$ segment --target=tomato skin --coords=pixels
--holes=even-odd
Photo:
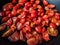
[[[57,23],[57,19],[56,18],[52,18],[51,21],[51,22],[56,24]]]
[[[15,4],[17,3],[17,0],[12,0],[12,3]]]
[[[51,9],[56,7],[54,6],[56,5],[50,4],[49,3],[48,8],[52,8]]]
[[[20,21],[22,24],[25,23],[26,19],[24,18],[23,17]]]
[[[24,34],[21,30],[20,32],[20,40],[25,41],[26,41],[26,37],[25,39]]]
[[[27,27],[24,27],[22,31],[24,32],[22,33],[26,33],[29,32],[30,34],[31,30],[31,27],[29,26],[25,26]]]
[[[44,6],[48,5],[48,1],[47,0],[43,0],[43,2]]]
[[[2,20],[2,22],[6,22],[8,19],[8,17],[3,17]]]
[[[25,3],[29,0],[19,0],[19,3]]]
[[[60,25],[60,20],[57,20],[59,21],[55,24],[58,26]]]
[[[13,15],[14,14],[10,13],[6,16],[9,18],[13,17]]]
[[[43,33],[47,30],[46,29],[44,26],[42,29],[42,33]]]
[[[37,15],[33,13],[34,14],[31,14],[32,19],[33,18],[36,18]]]
[[[21,14],[23,10],[22,9],[18,9],[17,12],[17,14]]]
[[[57,26],[57,25],[53,23],[50,23],[50,27],[54,28],[55,30]]]
[[[33,37],[29,39],[28,38],[27,43],[29,45],[36,45],[36,39]]]
[[[12,18],[14,24],[16,24],[19,20],[19,18],[15,17]]]
[[[12,24],[12,19],[10,18],[6,23],[6,25],[11,26]]]
[[[5,30],[6,26],[7,25],[0,25],[0,31]]]
[[[17,25],[17,30],[19,30],[23,28],[25,26],[21,24],[23,23],[17,22],[16,27]]]
[[[40,18],[39,16],[37,22],[40,24],[42,20],[41,16]]]
[[[26,38],[29,39],[33,37],[34,36],[30,33],[26,33]]]
[[[15,42],[19,40],[19,34],[16,30],[12,35],[8,37],[9,40],[13,42]]]
[[[41,33],[42,28],[39,26],[38,26],[34,29],[39,33]]]
[[[40,4],[40,0],[36,0],[35,2],[36,4]]]
[[[6,16],[12,11],[6,11],[5,14],[6,12]]]
[[[50,40],[49,35],[47,31],[46,31],[41,35],[43,35],[43,39],[46,41],[49,41]]]
[[[8,7],[7,5],[8,9],[11,9],[15,6],[11,3],[8,3]]]
[[[44,15],[43,18],[44,20],[49,18],[48,15]]]
[[[33,4],[33,8],[36,9],[37,8],[37,4]]]
[[[38,44],[42,43],[42,35],[41,34],[37,34],[39,33],[35,31],[32,32],[33,35],[36,39],[36,43],[40,43]]]
[[[59,13],[55,13],[55,18],[59,20],[60,18],[60,17]]]
[[[49,18],[50,17],[54,16],[54,14],[55,13],[51,12],[49,13],[48,14]]]
[[[12,12],[11,12],[13,16],[16,16],[17,14],[17,10],[12,10]]]
[[[53,28],[50,28],[49,26],[48,30],[47,30],[49,35],[53,36],[57,36],[58,34],[58,30]]]

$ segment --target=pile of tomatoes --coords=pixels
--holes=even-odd
[[[9,40],[15,42],[19,40],[21,40],[27,42],[28,45],[37,45],[38,43],[42,43],[42,40],[49,41],[50,40],[50,36],[57,36],[58,34],[58,32],[57,27],[60,26],[60,15],[56,9],[55,10],[55,5],[53,4],[49,4],[47,0],[41,0],[43,1],[39,0],[12,0],[12,2],[5,4],[2,9],[3,11],[0,12],[0,16],[2,16],[2,24],[0,26],[0,31],[5,30],[6,27],[8,27],[8,30],[1,36],[4,37],[8,37]]]

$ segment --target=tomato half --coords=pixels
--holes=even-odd
[[[49,26],[48,30],[47,30],[49,35],[53,36],[57,36],[58,34],[58,30],[50,27]]]
[[[43,35],[43,39],[46,41],[49,41],[50,40],[49,35],[47,31],[46,31],[41,35]]]

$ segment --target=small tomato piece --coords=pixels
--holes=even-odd
[[[44,6],[48,5],[48,1],[47,0],[43,0],[43,2]]]
[[[11,26],[12,24],[12,19],[10,18],[6,23],[6,25]]]
[[[39,33],[41,33],[42,29],[40,26],[38,26],[34,29]]]
[[[46,41],[49,41],[50,40],[49,35],[47,31],[46,31],[41,35],[43,35],[43,39]]]
[[[48,27],[48,31],[47,29],[49,35],[53,36],[57,36],[58,34],[58,30],[50,27]]]
[[[8,37],[9,40],[13,42],[15,42],[19,40],[19,34],[16,30],[12,35]]]
[[[55,28],[53,29],[57,28],[57,25],[53,23],[50,23],[50,27]]]

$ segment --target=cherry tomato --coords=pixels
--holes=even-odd
[[[47,30],[49,34],[49,35],[53,36],[57,36],[58,34],[58,30],[50,27],[48,27],[48,30]]]
[[[42,29],[40,26],[38,26],[34,29],[39,33],[41,33]]]
[[[57,25],[53,23],[50,23],[50,27],[54,28],[55,30],[57,26]]]
[[[12,35],[8,37],[9,40],[13,42],[15,42],[19,40],[19,34],[16,30]]]
[[[20,21],[22,24],[25,23],[26,19],[24,18],[23,17]]]
[[[43,0],[43,3],[45,6],[48,5],[48,1],[47,0]]]
[[[3,17],[2,20],[2,22],[6,22],[8,19],[8,17]]]
[[[40,4],[40,0],[36,0],[35,2],[36,4]]]
[[[49,41],[50,40],[49,35],[47,31],[46,31],[41,35],[43,35],[43,39],[46,41]]]
[[[46,28],[44,26],[42,29],[42,35],[46,30]]]
[[[55,8],[55,5],[51,4],[50,5],[49,3],[48,8]]]
[[[6,23],[6,25],[11,26],[12,24],[12,19],[10,18]]]

